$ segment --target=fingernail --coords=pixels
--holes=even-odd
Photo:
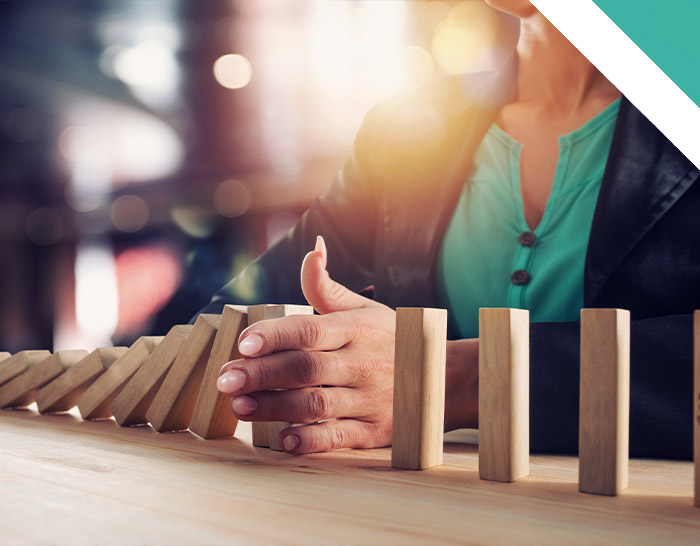
[[[327,266],[327,250],[324,238],[320,235],[318,235],[316,240],[315,251],[320,251],[322,255],[322,259],[324,268],[328,267]]]
[[[283,446],[286,451],[291,451],[295,449],[299,445],[300,441],[299,437],[293,434],[285,437],[283,441]]]
[[[246,382],[246,376],[244,372],[240,370],[231,370],[221,375],[217,381],[217,389],[223,393],[232,394],[242,389]]]
[[[260,335],[256,334],[250,334],[239,342],[239,352],[243,355],[248,356],[252,356],[258,353],[262,348],[264,343],[263,339]]]
[[[248,415],[253,413],[257,410],[258,404],[255,399],[248,396],[241,396],[231,400],[231,407],[234,412],[239,415]]]

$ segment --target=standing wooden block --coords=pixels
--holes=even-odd
[[[442,464],[444,422],[446,357],[447,311],[443,309],[415,308],[397,308],[396,315],[392,449],[392,467],[404,469],[420,470]]]
[[[147,419],[155,430],[162,432],[188,429],[190,425],[195,405],[220,321],[221,315],[202,314],[197,319],[183,347],[180,351],[157,393],[146,415]]]
[[[291,315],[313,315],[314,311],[312,306],[284,304],[273,304],[269,305],[258,305],[249,307],[249,325],[262,320],[268,320],[280,318]],[[252,441],[254,446],[259,447],[269,447],[274,450],[278,451],[282,451],[282,447],[278,443],[278,436],[281,431],[292,425],[288,422],[264,422],[258,421],[252,423]]]
[[[695,311],[694,320],[694,422],[694,454],[695,506],[700,508],[700,311]]]
[[[615,309],[581,309],[581,318],[579,473],[579,488],[581,492],[605,495],[616,495],[626,488],[628,483],[630,363],[630,311]]]
[[[146,360],[163,338],[161,335],[157,337],[141,337],[101,375],[93,382],[77,400],[77,405],[83,419],[103,419],[111,417],[110,406],[124,386],[138,369]]]
[[[220,369],[228,361],[240,358],[238,350],[238,337],[246,327],[248,322],[247,314],[241,307],[226,305],[223,311],[208,360],[205,372],[197,398],[189,428],[192,432],[205,439],[211,439],[229,437],[234,435],[238,421],[231,412],[229,396],[219,392],[216,385]]]
[[[0,352],[0,364],[1,366],[2,362],[9,358],[11,355],[11,353],[7,352]]]
[[[137,370],[111,404],[110,411],[119,425],[124,426],[138,425],[147,423],[146,414],[155,396],[177,355],[183,346],[187,337],[192,329],[192,325],[177,325],[172,327],[168,333],[152,352],[148,358]]]
[[[38,391],[36,395],[37,406],[40,413],[50,413],[67,411],[74,407],[79,397],[97,377],[98,377],[114,362],[128,350],[126,347],[110,347],[108,348],[98,348]]]
[[[34,402],[37,390],[78,362],[87,355],[87,351],[81,350],[59,351],[35,364],[22,373],[0,387],[0,407],[24,407]]]
[[[4,384],[25,371],[37,363],[51,355],[50,351],[42,350],[28,350],[19,352],[0,363],[0,385]]]
[[[502,308],[480,308],[479,314],[479,474],[481,479],[504,482],[512,482],[529,475],[529,310]]]

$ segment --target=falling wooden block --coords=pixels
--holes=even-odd
[[[36,394],[37,407],[40,413],[51,413],[67,411],[74,407],[78,399],[94,380],[98,377],[114,362],[128,350],[126,347],[110,347],[108,348],[98,348],[39,390]]]
[[[0,385],[4,384],[25,371],[37,363],[51,355],[50,351],[42,350],[27,350],[19,352],[0,363]]]
[[[581,309],[580,401],[579,448],[579,488],[581,492],[605,495],[616,495],[626,488],[628,483],[630,363],[630,311],[615,309]]]
[[[238,421],[232,413],[230,407],[230,397],[218,391],[216,385],[220,369],[228,361],[240,358],[238,350],[238,338],[247,325],[248,321],[247,313],[241,307],[226,305],[223,311],[208,360],[190,423],[190,431],[205,439],[211,439],[229,437],[235,433]]]
[[[392,448],[391,453],[392,467],[404,469],[421,470],[442,464],[444,423],[447,317],[447,311],[443,309],[415,308],[397,308],[396,316]]]
[[[248,307],[249,326],[261,320],[267,320],[280,318],[291,315],[313,315],[314,311],[312,306],[283,304],[274,304],[270,305],[259,305]],[[258,421],[252,423],[252,442],[255,447],[269,447],[274,450],[278,451],[282,451],[282,447],[278,445],[278,436],[281,431],[292,425],[288,422],[266,422]]]
[[[695,488],[694,503],[696,507],[700,507],[700,311],[695,311],[694,320],[694,422],[694,472]]]
[[[190,425],[197,398],[220,321],[221,315],[202,314],[197,319],[183,347],[180,351],[158,391],[146,415],[148,421],[156,431],[161,432],[187,429]]]
[[[161,335],[156,337],[141,337],[101,375],[93,382],[77,400],[77,405],[83,419],[102,419],[111,417],[110,406],[124,386],[133,375],[146,360],[163,338]]]
[[[66,350],[57,352],[38,362],[11,380],[0,387],[0,407],[24,407],[34,402],[37,390],[88,355],[87,351],[81,350]]]
[[[147,423],[147,412],[166,375],[192,329],[192,325],[177,325],[172,327],[163,339],[125,385],[116,397],[110,407],[110,411],[119,425],[124,426],[138,425]]]
[[[500,308],[480,308],[479,314],[479,475],[482,480],[512,482],[529,475],[529,311],[520,309]]]

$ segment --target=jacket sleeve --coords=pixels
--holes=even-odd
[[[317,234],[324,237],[328,250],[328,270],[334,279],[356,292],[370,286],[373,269],[375,232],[377,221],[377,190],[373,185],[369,170],[372,146],[369,142],[373,115],[371,110],[367,115],[355,140],[352,156],[348,159],[326,192],[315,200],[294,227],[274,245],[216,293],[209,304],[198,313],[220,313],[226,303],[248,305],[263,303],[305,303],[299,280],[301,264],[306,253],[313,250]]]
[[[693,320],[691,315],[675,315],[632,321],[631,326],[630,428],[630,457],[692,459],[693,417]],[[532,452],[578,453],[580,323],[566,323],[532,323],[530,330],[530,443]]]

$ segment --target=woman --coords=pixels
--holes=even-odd
[[[280,444],[291,454],[390,445],[393,377],[394,306],[448,307],[452,339],[448,347],[445,430],[477,426],[478,345],[473,323],[479,306],[523,306],[531,309],[531,449],[538,451],[576,452],[578,429],[578,314],[581,307],[621,307],[632,311],[631,455],[689,458],[692,438],[691,310],[700,307],[700,214],[700,186],[696,169],[526,0],[487,0],[490,5],[520,18],[520,35],[515,55],[499,72],[438,78],[420,89],[376,106],[368,115],[358,135],[353,154],[326,194],[316,200],[291,232],[218,293],[204,312],[219,312],[224,303],[309,302],[321,315],[289,318],[255,324],[242,333],[239,348],[246,358],[226,364],[219,379],[219,389],[232,396],[232,410],[239,419],[309,423],[331,418],[338,419],[280,432]],[[323,235],[303,261],[300,293],[296,273],[302,258],[318,234]],[[374,301],[355,293],[372,285]]]

